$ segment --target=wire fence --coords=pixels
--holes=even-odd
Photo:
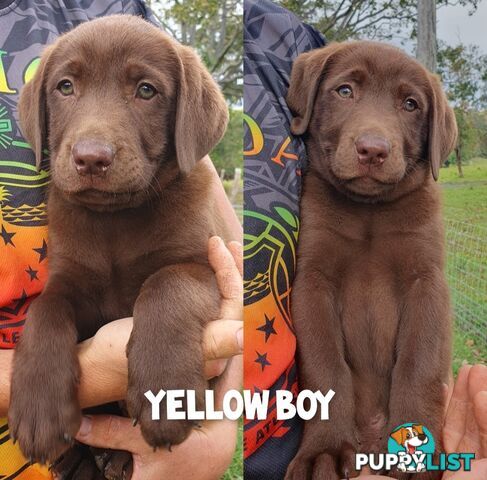
[[[487,228],[474,222],[462,220],[462,209],[455,209],[449,208],[445,213],[446,220],[445,224],[446,230],[447,252],[447,276],[450,288],[455,318],[455,323],[458,330],[472,336],[479,347],[487,348]]]

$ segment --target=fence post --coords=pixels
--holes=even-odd
[[[235,168],[234,175],[234,177],[231,191],[230,198],[231,203],[234,204],[236,200],[238,193],[240,189],[241,173],[241,168]]]

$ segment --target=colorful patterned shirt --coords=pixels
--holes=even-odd
[[[275,389],[287,389],[297,393],[297,379],[295,359],[296,341],[291,319],[289,299],[296,266],[296,247],[299,228],[299,197],[301,182],[301,170],[305,165],[305,148],[301,139],[292,137],[290,131],[291,114],[285,100],[293,61],[301,53],[324,45],[323,37],[288,11],[267,0],[244,0],[244,108],[246,127],[244,143],[244,200],[244,312],[246,327],[245,350],[245,388],[254,391],[270,389],[270,405],[266,421],[246,421],[244,430],[245,479],[253,480],[277,480],[283,478],[287,467],[297,450],[302,426],[298,420],[277,421],[275,414]]]

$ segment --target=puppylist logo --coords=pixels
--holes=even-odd
[[[441,453],[434,459],[435,443],[433,436],[426,426],[416,423],[408,423],[398,426],[390,435],[388,441],[388,454],[356,454],[356,469],[360,470],[367,465],[373,471],[391,470],[396,467],[400,472],[415,473],[430,471],[457,471],[461,469],[471,471],[471,462],[476,456],[472,453],[453,453],[449,454]]]

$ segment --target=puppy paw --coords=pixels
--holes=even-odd
[[[312,469],[312,464],[311,460],[302,456],[297,455],[291,462],[288,467],[286,473],[284,480],[292,480],[307,479],[311,477]]]
[[[126,451],[114,450],[92,449],[92,453],[94,457],[98,470],[103,473],[103,477],[107,480],[130,480],[132,476],[133,466],[132,454]]]
[[[187,391],[194,390],[196,398],[196,408],[201,411],[204,406],[204,395],[207,384],[202,373],[185,371],[172,378],[164,369],[155,369],[151,372],[138,372],[130,369],[130,356],[129,358],[129,384],[127,394],[127,407],[130,417],[139,424],[143,435],[148,444],[154,448],[161,447],[169,449],[174,445],[182,443],[196,426],[196,422],[191,420],[172,420],[167,418],[166,398],[160,402],[159,419],[152,419],[152,403],[145,397],[144,393],[151,390],[155,396],[161,389],[166,391],[175,389]],[[182,407],[176,410],[183,412],[187,411],[186,401],[182,401]]]
[[[332,454],[327,452],[315,453],[310,456],[298,454],[290,464],[286,473],[285,480],[295,480],[307,478],[319,480],[329,480],[350,479],[358,476],[359,474],[354,467],[355,450],[346,443],[345,443],[338,454]]]
[[[78,367],[76,358],[61,358],[50,361],[44,356],[38,362],[33,355],[25,355],[21,352],[16,352],[11,388],[11,397],[8,418],[11,438],[18,443],[22,452],[26,458],[33,462],[45,463],[54,461],[71,445],[80,425],[81,413],[77,397]]]

